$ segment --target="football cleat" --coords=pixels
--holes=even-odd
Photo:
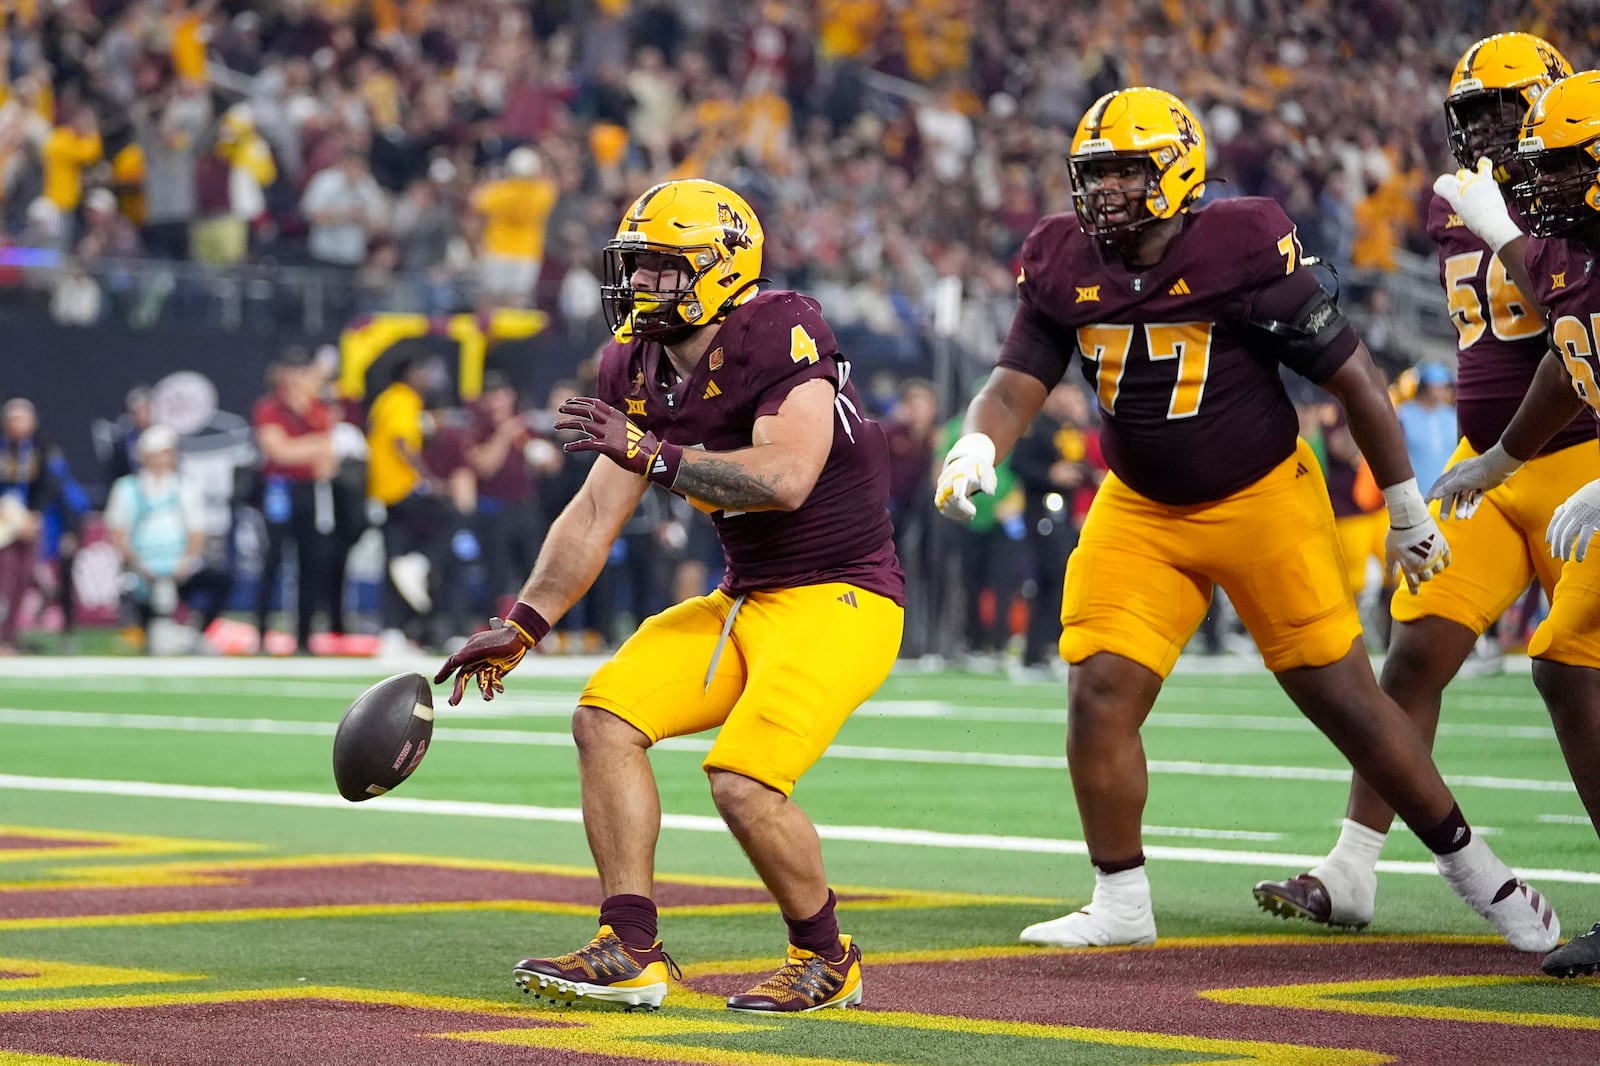
[[[861,951],[850,936],[839,937],[845,952],[838,960],[830,961],[817,954],[790,944],[785,962],[774,974],[744,993],[732,996],[727,1001],[728,1010],[761,1013],[800,1013],[835,1007],[843,1008],[860,1005],[862,998]]]
[[[1261,909],[1286,919],[1299,918],[1339,930],[1359,931],[1369,924],[1373,915],[1376,879],[1370,871],[1364,879],[1354,878],[1350,884],[1342,884],[1325,869],[1322,877],[1307,872],[1284,881],[1261,881],[1254,886],[1253,894]],[[1334,890],[1330,891],[1327,883],[1334,880]]]
[[[1543,960],[1542,969],[1548,975],[1560,978],[1568,978],[1600,974],[1600,923],[1596,923],[1589,932],[1577,936],[1547,955]]]
[[[1447,855],[1435,855],[1435,864],[1451,889],[1496,929],[1511,947],[1524,952],[1551,952],[1560,942],[1560,923],[1549,900],[1536,889],[1515,876],[1507,865],[1478,837],[1473,837],[1466,847]]]
[[[1020,934],[1020,942],[1028,945],[1062,947],[1101,947],[1154,944],[1157,938],[1153,912],[1148,903],[1134,910],[1091,901],[1081,909],[1056,919],[1027,926]]]
[[[609,926],[603,925],[589,944],[575,952],[552,958],[528,958],[517,963],[513,972],[516,983],[527,993],[535,992],[557,1003],[571,1003],[581,999],[618,1004],[628,1008],[658,1009],[667,995],[669,979],[682,980],[682,973],[658,941],[649,949],[635,949],[625,945]]]

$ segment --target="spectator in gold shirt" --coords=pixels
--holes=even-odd
[[[506,176],[480,186],[472,195],[471,207],[482,218],[480,300],[486,308],[501,307],[522,308],[531,306],[545,251],[548,219],[559,197],[556,181],[542,175],[543,168],[538,153],[530,147],[518,147],[506,159]]]
[[[408,352],[396,361],[390,384],[374,398],[368,414],[368,495],[386,509],[383,530],[388,575],[380,594],[383,653],[406,651],[407,639],[415,639],[433,602],[447,544],[449,512],[441,492],[444,487],[429,472],[422,457],[425,415],[424,391],[432,375],[421,356]]]
[[[82,200],[84,185],[84,170],[103,160],[104,152],[97,119],[91,107],[85,105],[77,108],[66,122],[52,131],[43,148],[43,196],[54,204],[60,211],[69,239],[72,235],[70,220]]]

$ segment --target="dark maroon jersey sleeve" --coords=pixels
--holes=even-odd
[[[1324,289],[1316,277],[1307,267],[1294,225],[1278,205],[1270,200],[1257,200],[1257,209],[1238,216],[1241,287],[1247,294],[1243,318],[1274,339],[1267,345],[1279,362],[1319,385],[1331,377],[1356,349],[1360,339],[1347,323],[1341,329],[1324,331],[1315,342],[1291,342],[1280,330],[1298,331],[1302,326],[1316,326],[1316,321],[1306,322],[1307,309]]]
[[[744,395],[753,403],[754,419],[776,413],[790,392],[801,383],[820,377],[829,380],[837,390],[840,386],[837,342],[816,301],[799,293],[779,291],[757,302],[744,326],[737,346],[741,363],[739,370]]]
[[[998,358],[998,365],[1029,374],[1051,389],[1063,376],[1078,345],[1073,331],[1062,326],[1047,310],[1057,298],[1056,288],[1060,271],[1057,261],[1067,236],[1063,231],[1064,219],[1060,216],[1050,216],[1037,223],[1026,239],[1020,252],[1017,285],[1019,304]]]
[[[1014,316],[998,360],[998,365],[1025,373],[1038,379],[1048,388],[1053,388],[1062,378],[1068,366],[1071,354],[1076,348],[1076,340],[1063,334],[1046,315],[1023,297]]]

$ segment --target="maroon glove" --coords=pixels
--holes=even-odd
[[[610,458],[623,468],[664,486],[670,488],[676,478],[683,450],[680,446],[663,441],[654,434],[637,426],[621,412],[597,398],[577,397],[564,402],[558,411],[572,417],[555,423],[555,429],[581,432],[584,436],[563,446],[567,452],[596,451]]]
[[[447,659],[434,678],[434,684],[443,683],[455,672],[456,678],[448,703],[452,706],[460,704],[469,677],[476,680],[484,701],[491,701],[497,693],[504,691],[503,676],[521,662],[526,652],[548,633],[550,626],[533,608],[519,601],[508,614],[505,625],[497,618],[491,619],[491,628],[473,635],[461,648]]]

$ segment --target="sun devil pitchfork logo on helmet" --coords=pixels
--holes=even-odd
[[[720,201],[717,205],[719,222],[724,228],[722,242],[729,252],[753,246],[749,234],[749,225],[745,218],[727,203]]]
[[[1176,129],[1177,138],[1181,144],[1191,149],[1198,147],[1201,142],[1200,134],[1193,117],[1186,111],[1175,107],[1170,109]]]

